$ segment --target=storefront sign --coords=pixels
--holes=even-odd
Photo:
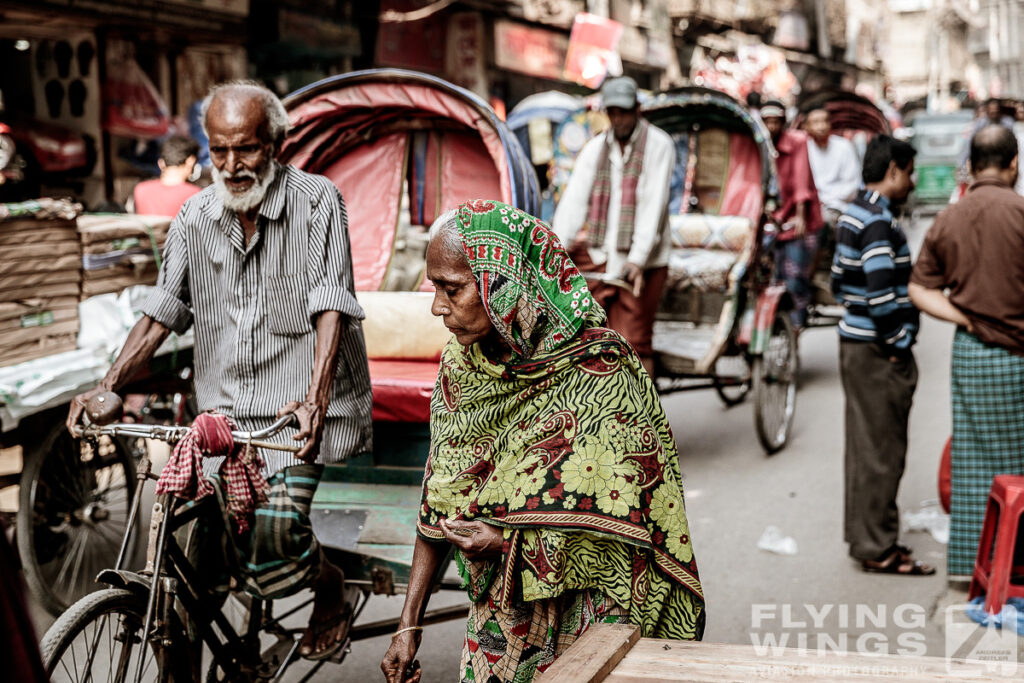
[[[530,21],[568,28],[572,26],[575,15],[585,10],[585,3],[580,0],[523,0],[522,9],[524,18]]]
[[[167,4],[185,5],[207,11],[213,11],[232,15],[244,17],[249,15],[250,4],[249,0],[166,0]]]
[[[351,56],[358,56],[361,52],[361,44],[359,31],[355,26],[335,23],[324,19],[318,19],[310,15],[283,8],[279,10],[279,38],[283,41],[287,41]]]
[[[611,19],[585,13],[577,16],[571,34],[568,54],[565,63],[564,78],[592,88],[597,88],[605,78],[611,64],[617,61],[618,57],[616,51],[623,32],[623,25]]]
[[[379,26],[376,51],[376,62],[380,65],[419,70],[439,74],[444,72],[446,57],[445,50],[447,19],[445,13],[436,13],[416,21],[398,22],[381,22]],[[380,8],[382,15],[388,11],[407,12],[422,9],[423,3],[417,0],[381,0]]]
[[[495,60],[497,67],[551,80],[561,80],[569,43],[568,38],[563,34],[548,30],[535,28],[507,20],[497,20],[495,24]]]
[[[487,94],[487,83],[484,59],[484,23],[480,14],[473,12],[462,12],[451,15],[448,23],[446,49],[446,76],[450,81],[482,96]]]

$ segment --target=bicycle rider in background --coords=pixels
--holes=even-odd
[[[299,425],[294,440],[308,440],[296,454],[275,451],[264,456],[270,490],[267,501],[258,506],[238,563],[247,592],[272,600],[311,586],[315,596],[312,616],[299,649],[303,657],[319,660],[333,656],[346,640],[352,609],[345,599],[343,572],[325,559],[313,532],[308,511],[325,464],[371,449],[371,390],[361,322],[364,314],[355,297],[346,214],[342,196],[328,179],[279,164],[275,159],[287,132],[288,116],[280,100],[259,83],[237,81],[214,87],[202,105],[202,122],[210,142],[214,184],[186,202],[169,230],[159,279],[115,363],[97,388],[72,400],[67,425],[73,428],[91,396],[120,388],[151,359],[170,332],[194,331],[195,390],[199,409],[227,414],[244,430],[266,429],[279,416],[293,412]],[[218,458],[207,458],[202,466],[208,476],[219,469]]]

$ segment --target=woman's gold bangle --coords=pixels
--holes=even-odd
[[[402,628],[398,630],[392,634],[392,639],[403,633],[407,632],[416,631],[422,631],[424,627],[420,626],[410,626],[408,627]]]

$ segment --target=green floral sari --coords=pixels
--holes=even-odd
[[[453,339],[443,352],[439,377],[431,403],[431,453],[425,477],[418,531],[427,540],[443,539],[438,523],[442,518],[481,519],[504,528],[504,556],[484,571],[464,571],[471,597],[510,609],[525,602],[554,599],[579,591],[595,591],[629,611],[629,621],[640,626],[645,636],[692,639],[702,636],[705,604],[688,531],[676,448],[655,387],[629,345],[614,331],[598,327],[605,317],[560,243],[542,222],[498,202],[477,202],[462,205],[458,211],[460,233],[485,306],[497,330],[514,351],[507,364],[488,359],[479,344],[464,348]]]

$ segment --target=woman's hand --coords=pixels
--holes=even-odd
[[[504,542],[502,529],[480,521],[441,520],[439,525],[447,541],[453,545],[465,555],[469,560],[480,560],[493,558],[501,555]]]
[[[380,666],[388,683],[419,683],[422,675],[422,670],[418,662],[414,658],[418,648],[422,631],[409,631],[397,635],[393,640]]]

